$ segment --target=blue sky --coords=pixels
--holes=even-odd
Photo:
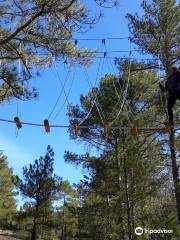
[[[65,150],[69,150],[73,152],[80,153],[87,151],[93,152],[92,149],[88,148],[83,145],[73,141],[69,137],[66,129],[52,129],[50,134],[45,134],[43,128],[25,126],[18,132],[18,136],[15,135],[17,131],[14,125],[4,123],[0,123],[0,148],[8,157],[9,166],[13,168],[15,174],[22,175],[22,167],[26,165],[45,153],[47,145],[49,144],[54,148],[55,154],[55,172],[64,179],[68,179],[71,183],[78,182],[84,173],[81,168],[76,169],[75,167],[64,163],[63,155]],[[39,92],[39,99],[26,102],[22,102],[14,100],[8,104],[0,105],[0,118],[13,119],[17,114],[17,105],[18,107],[19,115],[23,121],[26,121],[42,123],[45,118],[47,118],[52,109],[61,89],[56,73],[54,68],[41,71],[41,76],[32,80],[31,85],[37,87]],[[129,36],[127,21],[125,18],[126,13],[140,12],[140,5],[141,1],[137,0],[121,0],[118,9],[104,9],[104,18],[90,31],[85,34],[76,34],[77,38],[96,38],[119,37],[125,37]],[[74,77],[74,81],[69,96],[69,101],[75,104],[79,102],[79,94],[82,93],[87,94],[89,87],[85,79],[82,68],[76,67],[69,73],[69,77],[65,87],[66,87],[66,92],[68,92]],[[67,108],[66,110],[67,104],[62,108],[62,106],[65,100],[65,96],[63,95],[56,109],[55,114],[61,109],[61,111],[57,118],[51,123],[64,124],[68,124],[68,120],[66,116]],[[106,45],[108,50],[129,50],[129,43],[127,39],[123,40],[107,40]],[[79,45],[93,49],[97,48],[101,49],[101,41],[78,41]],[[96,78],[98,64],[100,60],[96,59],[93,64],[88,70],[91,82],[94,83]],[[62,81],[66,78],[67,70],[63,64],[58,64],[58,71]],[[101,75],[113,70],[108,68],[106,62],[100,72]],[[119,54],[117,55],[123,57],[125,53]]]

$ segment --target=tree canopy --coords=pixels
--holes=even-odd
[[[150,3],[145,0],[142,3],[143,15],[139,16],[137,12],[135,15],[127,13],[127,18],[129,22],[129,27],[131,34],[130,38],[132,42],[136,44],[145,53],[149,53],[154,57],[159,58],[163,66],[163,69],[168,73],[173,64],[176,64],[179,59],[179,34],[180,28],[179,24],[180,16],[180,7],[175,0],[154,0]]]
[[[84,31],[83,29],[94,24],[99,20],[100,16],[90,15],[86,5],[83,1],[75,0],[56,1],[56,0],[49,1],[43,0],[36,1],[18,0],[11,0],[7,2],[3,1],[0,2],[0,19],[1,23],[0,34],[0,77],[1,81],[0,96],[0,101],[9,100],[12,96],[24,100],[36,97],[37,93],[36,89],[29,89],[28,86],[27,81],[37,74],[35,73],[39,68],[48,66],[54,59],[64,59],[64,61],[72,60],[77,63],[84,64],[88,64],[88,63],[94,55],[96,51],[91,51],[85,48],[79,48],[73,37],[74,32]],[[113,6],[112,1],[99,1],[94,1],[100,6],[111,4],[108,6]]]

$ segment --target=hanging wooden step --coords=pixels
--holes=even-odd
[[[22,124],[19,118],[17,117],[15,117],[14,120],[15,123],[17,128],[19,129],[22,128]]]
[[[46,133],[49,133],[50,131],[50,127],[48,119],[45,119],[44,121],[44,125]]]

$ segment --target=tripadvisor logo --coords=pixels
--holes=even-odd
[[[141,227],[136,227],[135,230],[135,234],[138,236],[140,236],[144,234],[172,234],[173,232],[173,230],[163,229],[153,229],[155,230],[144,228],[144,229]]]
[[[135,233],[137,236],[141,236],[142,235],[144,231],[142,227],[136,227],[135,229]]]

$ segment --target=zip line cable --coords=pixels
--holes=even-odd
[[[59,100],[60,100],[63,93],[63,89],[64,89],[66,84],[68,80],[69,75],[69,71],[68,70],[66,76],[64,80],[62,89],[61,89],[58,97],[50,113],[48,117],[48,121],[50,119],[54,112],[59,102]]]
[[[78,41],[95,41],[110,40],[114,40],[112,41],[118,40],[122,40],[129,39],[128,35],[127,37],[107,37],[103,38],[105,37],[99,38],[76,38],[72,37],[72,39],[60,38],[55,38],[52,40],[57,41],[67,41],[72,43],[72,42],[76,43],[74,44],[77,45]],[[23,39],[19,37],[17,37],[14,39],[21,41],[23,41],[25,44],[25,42],[29,42],[29,40],[27,39]]]
[[[95,99],[93,99],[93,105],[92,103],[91,107],[85,117],[80,121],[79,126],[80,126],[87,120],[91,113],[96,103]]]
[[[128,53],[131,51],[127,50],[108,50],[107,53]],[[134,49],[130,52],[142,52],[142,50]],[[105,52],[98,51],[98,53],[102,53],[101,54]]]
[[[119,93],[118,92],[117,87],[116,89],[116,85],[114,81],[114,77],[113,80],[113,85],[117,96],[120,101],[120,99],[121,97]],[[107,54],[106,55],[105,57],[106,61],[109,71],[111,71],[110,63],[109,62],[111,61],[108,61]],[[113,73],[115,77],[116,75],[116,74],[113,68]],[[107,49],[105,46],[106,53],[107,53]],[[119,85],[121,90],[122,90],[120,85]]]
[[[130,81],[131,67],[131,60],[129,60],[128,75],[126,87],[123,98],[121,106],[119,112],[118,112],[116,117],[115,118],[109,125],[112,126],[113,123],[117,120],[120,115],[122,111],[127,97],[127,94],[128,90]],[[130,50],[131,48],[131,41],[130,43]],[[129,55],[131,56],[132,52],[131,54],[131,51]]]
[[[18,62],[18,79],[21,80],[21,60],[19,57]],[[18,118],[20,113],[19,112],[19,102],[17,98],[17,114]],[[19,47],[19,52],[21,55],[21,49],[22,45],[21,47],[21,42],[20,40]]]
[[[65,97],[66,101],[69,107],[70,105],[70,103],[68,97],[66,93],[65,88],[60,77],[59,73],[57,69],[57,66],[54,60],[53,65],[56,73],[61,86]]]
[[[125,107],[127,108],[127,114],[128,120],[131,126],[133,126],[133,124],[131,120],[130,121],[129,112],[130,111],[132,115],[132,112],[130,108],[129,109],[128,111],[128,106],[126,103]],[[110,65],[115,75],[116,75],[116,73],[113,65],[110,59],[109,61],[107,60],[109,63],[110,61]],[[121,91],[122,93],[124,91],[121,86],[119,82],[120,81],[117,81]],[[119,98],[119,102],[122,100],[120,95],[119,93],[119,97],[117,98]],[[114,86],[116,90],[117,94],[118,93],[115,83]]]
[[[19,58],[18,61],[18,79],[21,83],[21,71],[22,67],[21,62],[21,58]],[[21,119],[21,115],[19,103],[19,99],[17,99],[17,108],[16,112],[17,110],[17,115],[16,115],[18,119],[20,117]],[[21,55],[22,49],[22,47],[21,42],[20,40],[19,47],[19,52]],[[18,127],[17,129],[16,127],[15,132],[16,137],[18,137],[19,129]],[[23,89],[22,89],[23,91],[23,95],[24,93],[24,84],[22,83],[23,85]]]
[[[104,124],[104,115],[100,106],[99,102],[97,100],[97,94],[94,90],[93,92],[94,100],[93,98],[94,104],[96,107],[102,123]],[[89,77],[87,73],[87,71],[88,70],[84,69],[84,73],[87,81],[89,85],[89,87],[93,89],[93,87],[89,79]],[[99,68],[98,71],[99,73]]]
[[[116,76],[116,74],[111,62],[112,61],[108,59],[107,56],[108,51],[105,43],[104,45],[105,51],[104,55],[106,60],[106,63],[110,72],[111,72],[111,68],[112,68],[114,76]],[[118,98],[118,102],[117,105],[119,105],[119,104],[122,100],[121,94],[119,93],[117,87],[116,88],[116,84],[113,77],[113,86],[115,90],[115,92]],[[123,93],[123,89],[120,84],[119,85],[121,93],[122,91]],[[117,82],[119,83],[119,81]]]
[[[94,98],[95,104],[96,106],[101,118],[102,122],[104,122],[105,116],[105,115],[100,104],[98,100],[98,95],[96,91],[92,93],[94,94],[92,95],[95,95],[95,100]],[[86,79],[91,89],[92,88],[93,90],[93,86],[88,75],[87,69],[85,67],[84,71],[86,76]],[[97,73],[96,81],[95,83],[96,85],[99,76],[98,75]],[[98,73],[99,71],[100,71],[99,69]]]
[[[166,116],[166,118],[168,118],[167,103],[167,96],[165,92],[164,94],[165,100],[165,104],[164,106],[163,98],[161,90],[160,91],[160,98],[162,106],[163,109]],[[159,39],[159,45],[160,53],[158,55],[158,76],[160,80],[161,78],[161,64],[160,57],[161,51],[160,36]]]
[[[142,62],[144,61],[148,62],[147,63],[151,61],[157,65],[156,67],[158,68],[158,59],[152,58],[144,58],[134,57],[130,59],[136,61],[137,61],[137,60]],[[128,56],[124,57],[115,55],[117,56],[110,56],[108,53],[110,52],[107,52],[108,56],[106,57],[109,59],[114,59],[116,58],[122,60],[126,60],[130,58]],[[105,57],[103,56],[93,56],[92,59],[102,59]],[[49,54],[47,53],[42,53],[38,55],[42,56],[49,56]],[[76,57],[84,59],[82,58],[86,58],[86,56],[76,56]],[[100,53],[103,54],[104,54],[104,52]],[[162,64],[161,66],[163,66]],[[115,51],[114,52],[115,54]],[[128,52],[129,54],[129,51]]]
[[[131,114],[133,114],[131,109],[129,107],[129,111],[128,109],[128,105],[126,105],[127,110],[127,114],[128,120],[131,126],[133,126],[132,121],[131,121],[129,116],[129,112],[130,110]],[[110,65],[112,69],[115,76],[117,75],[115,71],[114,67],[110,59],[109,61],[107,58],[107,62],[108,66]],[[113,84],[116,92],[119,99],[119,103],[121,100],[121,96],[118,92],[117,87],[116,89],[116,84],[114,82],[114,78],[113,80]],[[118,80],[117,82],[120,88],[121,92],[123,92],[124,91],[119,82]],[[132,51],[128,51],[129,53]],[[107,51],[107,48],[106,49]],[[110,67],[109,68],[110,70]]]
[[[129,37],[109,37],[105,38],[73,38],[74,41],[95,41],[110,40],[120,40],[129,39]]]
[[[113,84],[116,94],[118,98],[118,103],[115,105],[119,105],[119,103],[123,104],[121,103],[122,101],[122,97],[120,93],[119,93],[115,83],[114,78],[113,79]],[[116,76],[116,72],[115,71],[112,62],[111,64],[111,60],[106,59],[107,63],[107,64],[110,70],[110,65],[112,69],[115,76]],[[128,110],[128,105],[126,105],[127,110],[127,114],[128,120],[130,125],[133,126],[132,121],[130,119],[129,115],[129,111],[131,111],[132,114],[132,111],[131,110]],[[124,90],[121,86],[119,82],[120,81],[117,81],[120,88],[120,91],[123,92]]]
[[[163,97],[160,89],[160,99],[162,107],[164,112],[166,112],[166,111],[163,101]],[[161,76],[160,72],[160,68],[158,67],[158,73],[159,81]],[[158,65],[159,67],[160,62],[160,58],[158,53]]]
[[[80,127],[89,117],[93,109],[96,104],[96,99],[97,95],[94,100],[93,98],[93,103],[90,108],[88,112],[84,118],[83,118],[79,124]],[[85,73],[84,72],[84,74],[85,74]]]
[[[57,120],[57,118],[60,114],[66,103],[66,98],[65,100],[56,114],[52,120],[52,123],[56,118]],[[72,80],[70,86],[69,90],[68,90],[67,95],[69,98],[70,92],[71,92],[75,77],[76,73],[76,69],[75,69]]]
[[[95,106],[96,106],[98,113],[103,124],[104,124],[104,119],[103,121],[104,115],[104,114],[101,107],[100,106],[100,105],[97,101],[97,94],[96,94],[94,99],[93,100],[93,104],[90,109],[86,116],[85,117],[79,124],[80,125],[84,123],[87,118],[88,118],[92,111],[94,107]],[[88,73],[86,68],[84,66],[83,71],[84,69],[84,74],[90,88],[94,88],[93,87],[89,79]],[[100,66],[102,70],[101,64],[101,60],[99,60],[98,68],[95,81],[94,85],[96,86],[99,75],[100,69]],[[103,43],[101,46],[101,50],[103,47]],[[104,63],[103,61],[103,65],[104,67]],[[99,104],[99,106],[97,105]],[[102,112],[102,116],[101,114]]]
[[[83,118],[79,124],[80,125],[82,125],[85,121],[86,120],[87,120],[91,113],[95,105],[96,105],[97,111],[98,109],[98,113],[100,117],[101,118],[102,118],[101,114],[99,112],[99,108],[97,106],[96,100],[97,96],[95,96],[94,100],[93,98],[93,103],[89,111],[85,117],[84,116],[84,120]],[[88,75],[86,71],[85,72],[85,68],[83,68],[84,74],[85,77],[87,81],[90,88],[91,88],[91,84],[89,82]],[[100,65],[101,61],[99,61],[97,74],[98,76],[99,68],[100,70]],[[96,85],[96,81],[95,79],[95,83]],[[97,80],[97,76],[96,77]]]
[[[113,86],[115,90],[116,96],[117,94],[118,101],[116,105],[116,106],[119,105],[119,104],[122,100],[121,94],[119,93],[117,88],[116,85],[114,78],[113,77],[113,81],[111,82],[113,82]],[[109,71],[111,71],[110,65],[108,60],[106,57],[106,61]],[[120,91],[123,92],[123,90],[120,85]],[[114,72],[113,74],[116,76],[116,75]]]
[[[102,114],[103,118],[105,121],[105,115],[98,100],[98,96],[96,92],[96,101],[99,106],[100,109]],[[100,78],[102,76],[102,72],[104,68],[104,59],[103,57],[103,62],[101,68],[101,73]],[[102,39],[102,50],[103,50],[105,43],[105,39]],[[98,72],[96,77],[95,86],[99,78],[98,74],[100,73]],[[88,77],[87,69],[86,72],[86,73]],[[103,120],[103,125],[104,123],[104,122]]]

